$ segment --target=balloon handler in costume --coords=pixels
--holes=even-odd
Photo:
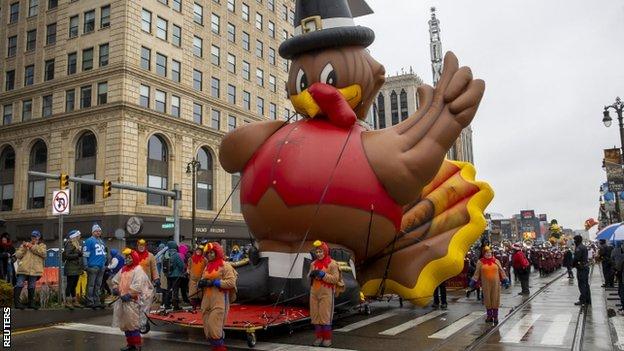
[[[474,275],[471,280],[470,285],[472,287],[476,285],[478,281],[481,281],[482,289],[483,302],[487,310],[486,322],[491,322],[498,325],[498,311],[500,304],[500,296],[501,290],[500,286],[503,285],[506,289],[510,286],[510,282],[498,259],[495,258],[490,247],[486,246],[484,249],[484,257],[477,262],[476,270]]]
[[[485,89],[483,80],[474,79],[469,67],[459,67],[457,57],[450,52],[445,55],[443,71],[435,89],[424,84],[418,88],[419,110],[399,123],[384,129],[370,130],[365,120],[384,83],[386,73],[384,67],[372,57],[367,48],[376,38],[371,28],[355,25],[354,17],[373,13],[364,0],[296,0],[294,36],[284,41],[279,48],[280,55],[291,62],[287,84],[288,95],[297,113],[304,117],[297,121],[262,121],[244,125],[227,134],[220,145],[219,162],[228,173],[241,173],[240,203],[243,216],[258,245],[258,260],[249,258],[256,269],[240,267],[241,282],[259,281],[254,289],[239,289],[239,297],[244,300],[262,296],[278,302],[291,299],[306,292],[308,256],[314,239],[322,240],[331,248],[347,251],[362,291],[367,297],[395,293],[421,306],[428,305],[435,288],[442,282],[460,273],[463,268],[464,255],[482,233],[486,223],[482,213],[494,195],[487,183],[475,181],[475,168],[467,163],[445,160],[445,155],[475,116]]]
[[[145,314],[149,312],[153,298],[153,287],[149,277],[145,273],[143,269],[139,264],[139,254],[135,251],[127,248],[122,251],[124,257],[125,265],[112,279],[113,294],[120,297],[114,302],[113,309],[113,327],[119,327],[125,334],[128,345],[120,350],[125,351],[133,351],[141,349],[142,341],[140,331],[141,326],[147,322]]]
[[[140,239],[137,243],[137,252],[139,256],[139,264],[143,269],[148,277],[152,281],[154,286],[159,289],[161,284],[157,268],[155,256],[147,250],[147,243],[144,239]]]
[[[230,303],[236,298],[236,292],[237,274],[234,268],[225,259],[223,249],[218,243],[212,242],[205,245],[204,250],[206,253],[208,261],[202,275],[202,279],[197,284],[198,289],[203,289],[201,307],[203,322],[203,327],[205,335],[211,344],[214,351],[221,351],[226,350],[224,343],[224,335],[223,326],[228,313]]]
[[[187,271],[189,278],[189,296],[190,300],[193,310],[195,310],[200,306],[202,298],[202,293],[197,287],[199,281],[202,277],[205,268],[208,262],[204,255],[204,245],[197,245],[192,255],[189,259],[187,263]]]
[[[341,280],[341,273],[338,264],[329,256],[329,248],[326,243],[317,240],[313,244],[315,248],[315,259],[311,264],[309,276],[311,278],[310,301],[309,305],[311,321],[315,328],[315,340],[312,346],[319,346],[330,347],[332,336],[332,322],[334,310],[334,298],[337,292],[344,284]]]

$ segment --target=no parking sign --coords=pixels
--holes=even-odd
[[[69,214],[70,210],[70,192],[69,188],[64,190],[53,191],[52,203],[53,215],[65,215]]]

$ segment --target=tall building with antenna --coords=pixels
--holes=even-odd
[[[435,87],[439,80],[442,72],[443,64],[442,44],[440,34],[440,22],[436,15],[436,8],[431,6],[431,17],[429,21],[430,45],[433,85]],[[474,163],[472,143],[472,130],[470,125],[461,132],[460,136],[448,153],[446,157],[453,160],[464,161]]]

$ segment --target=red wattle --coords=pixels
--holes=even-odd
[[[308,89],[308,91],[320,108],[323,114],[325,114],[330,122],[335,125],[342,128],[349,128],[355,124],[357,120],[357,116],[342,94],[334,87],[330,85],[322,83],[313,83]]]

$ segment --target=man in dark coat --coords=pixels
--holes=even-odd
[[[566,267],[569,280],[574,278],[573,269],[572,271],[573,265],[573,254],[570,248],[566,248],[563,259],[563,266]]]
[[[602,268],[603,275],[605,283],[601,285],[604,287],[610,288],[614,287],[614,280],[613,263],[611,259],[611,254],[613,247],[608,244],[605,239],[601,239],[598,253]]]
[[[589,285],[589,270],[588,251],[586,246],[581,242],[583,241],[582,236],[576,235],[574,238],[574,242],[576,247],[574,255],[573,265],[577,270],[577,278],[580,295],[579,300],[574,305],[591,305],[591,295]]]

